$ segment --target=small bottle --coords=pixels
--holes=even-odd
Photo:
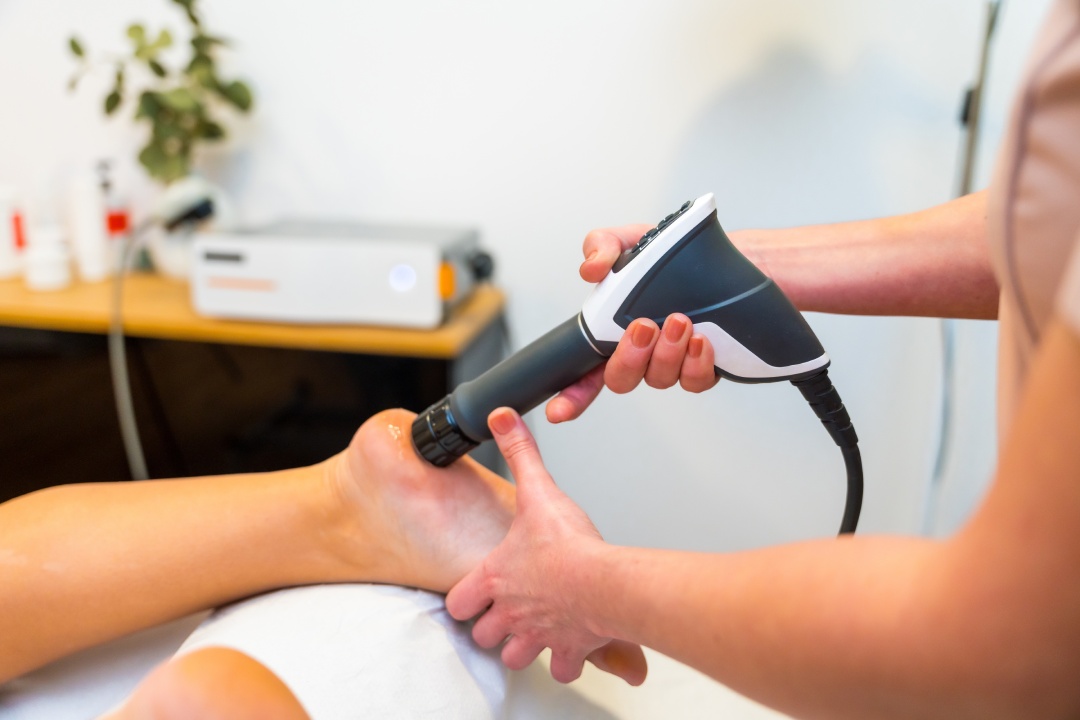
[[[106,218],[104,198],[97,178],[88,170],[74,174],[69,183],[67,213],[69,235],[80,278],[88,282],[99,282],[110,275],[110,267],[106,237]]]
[[[17,276],[22,270],[22,256],[25,243],[22,230],[22,221],[15,200],[15,191],[8,186],[0,186],[0,279],[7,279]]]
[[[120,265],[124,240],[131,227],[129,208],[117,192],[111,176],[111,163],[107,160],[102,160],[97,165],[100,187],[104,199],[106,234],[107,254],[112,272],[117,272]]]
[[[72,284],[72,256],[65,225],[62,221],[63,200],[55,194],[56,183],[49,176],[41,175],[35,184],[36,190],[23,215],[26,248],[23,257],[23,269],[24,281],[28,289],[36,291],[50,291],[59,290]]]

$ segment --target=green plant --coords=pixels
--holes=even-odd
[[[225,39],[210,34],[205,30],[196,8],[196,0],[170,0],[182,8],[191,27],[190,56],[180,69],[170,70],[160,55],[173,45],[173,35],[164,28],[152,39],[142,24],[135,23],[126,28],[133,50],[128,56],[102,58],[99,63],[115,66],[115,79],[111,90],[104,99],[104,111],[107,116],[114,115],[124,104],[125,98],[137,94],[134,116],[135,120],[150,123],[149,139],[138,155],[138,160],[152,177],[167,183],[190,174],[195,147],[200,143],[219,141],[226,136],[225,128],[215,118],[219,107],[226,106],[245,113],[251,110],[253,100],[251,90],[240,80],[224,80],[218,74],[215,59],[216,51],[228,44]],[[69,39],[69,49],[81,64],[69,83],[69,89],[74,90],[82,76],[93,66],[82,43],[74,36]],[[127,88],[129,76],[143,76],[147,82],[140,91]]]

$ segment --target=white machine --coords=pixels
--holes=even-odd
[[[490,274],[491,258],[478,249],[478,236],[475,230],[299,221],[287,221],[263,228],[236,232],[197,233],[192,257],[191,292],[196,313],[212,317],[305,323],[358,324],[432,329],[442,322],[448,309],[467,296],[477,281]]]

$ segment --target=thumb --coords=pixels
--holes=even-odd
[[[549,401],[546,407],[546,416],[550,423],[559,423],[575,419],[580,416],[591,403],[598,397],[604,386],[604,374],[606,363],[602,363],[570,386],[565,388]]]
[[[641,647],[635,644],[619,640],[613,640],[589,654],[587,659],[598,668],[603,671],[621,678],[632,686],[637,686],[643,683],[647,674],[647,662]]]
[[[502,407],[492,412],[488,419],[488,423],[494,438],[518,486],[519,502],[522,494],[527,495],[545,485],[553,485],[553,481],[545,468],[534,438],[520,416],[513,409]]]

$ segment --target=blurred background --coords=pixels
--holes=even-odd
[[[492,0],[377,2],[205,0],[198,6],[208,28],[231,41],[218,60],[222,73],[245,79],[255,99],[252,113],[229,118],[229,140],[196,154],[194,167],[225,190],[241,222],[258,224],[289,215],[476,227],[496,262],[495,283],[506,292],[513,346],[520,347],[576,312],[590,288],[577,276],[583,237],[593,227],[658,220],[685,200],[713,191],[725,228],[776,227],[904,213],[946,201],[956,193],[961,130],[957,119],[963,93],[976,74],[987,6],[979,0],[886,2],[858,0],[656,0],[507,3]],[[530,420],[552,474],[614,543],[701,550],[730,550],[833,534],[840,518],[845,488],[840,455],[791,386],[741,386],[725,381],[703,396],[644,388],[623,397],[606,392],[580,420],[555,428],[537,412]],[[994,464],[994,324],[966,322],[957,327],[955,406],[940,502],[929,502],[935,454],[942,435],[942,335],[936,320],[809,316],[833,361],[832,374],[860,433],[867,480],[862,532],[946,534],[960,523],[980,496]],[[179,6],[157,0],[0,0],[0,184],[16,188],[31,213],[55,202],[66,174],[106,158],[135,216],[146,213],[161,190],[135,159],[148,131],[132,122],[131,104],[105,119],[101,103],[115,79],[108,65],[89,72],[74,93],[66,85],[76,66],[67,42],[75,34],[98,54],[128,50],[127,24],[171,28],[177,44],[161,53],[163,64],[183,54],[185,19]],[[984,187],[1028,46],[1047,1],[1005,5],[993,47],[975,187]],[[195,388],[200,376],[177,359],[171,371]],[[81,422],[110,428],[116,417],[108,407]],[[274,385],[276,368],[267,366],[252,382]],[[88,479],[100,479],[91,464],[75,462]],[[413,411],[437,399],[416,395]],[[396,366],[388,360],[377,372],[393,375]],[[0,459],[0,479],[15,472]]]

